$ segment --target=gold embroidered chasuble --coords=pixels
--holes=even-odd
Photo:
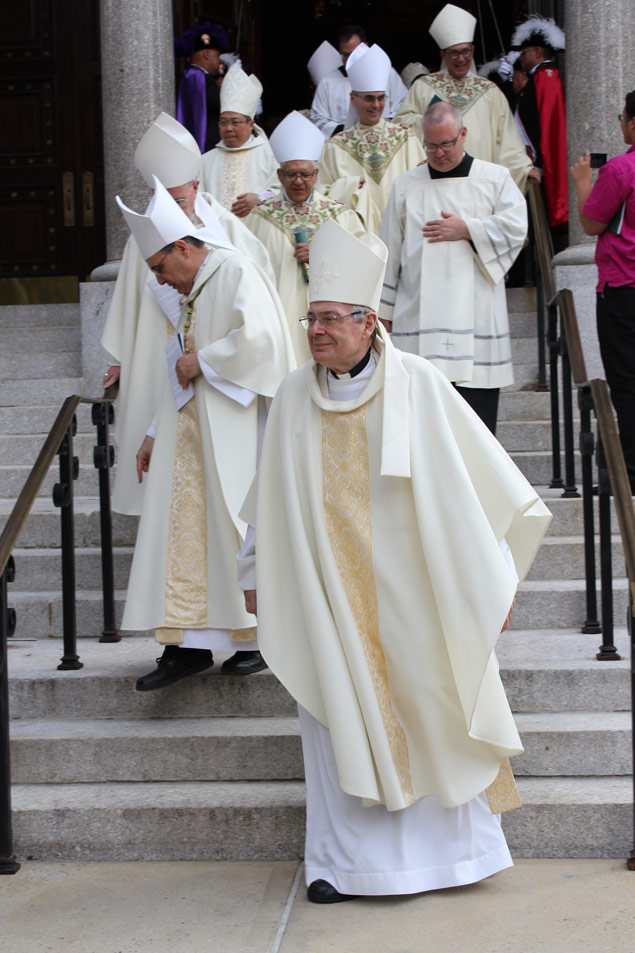
[[[320,164],[320,184],[329,197],[341,201],[358,212],[368,231],[377,233],[394,181],[398,175],[418,165],[426,159],[422,146],[412,131],[405,125],[382,119],[374,126],[363,126],[359,121],[352,127],[331,138],[325,145]],[[363,186],[359,185],[361,179],[365,179]]]
[[[209,256],[184,304],[178,329],[184,332],[188,307],[193,302],[191,327],[186,336],[187,346],[223,379],[256,395],[246,407],[209,384],[202,374],[194,379],[195,398],[178,413],[167,374],[157,426],[122,626],[126,629],[160,629],[162,641],[181,641],[183,628],[253,630],[253,616],[246,613],[236,577],[236,554],[243,542],[245,526],[238,512],[256,470],[258,441],[258,395],[271,399],[282,379],[295,365],[285,317],[275,290],[261,272],[237,252],[218,249]]]
[[[365,234],[365,229],[359,216],[341,203],[331,200],[314,190],[307,202],[298,204],[288,201],[283,195],[275,196],[253,210],[245,220],[246,225],[267,249],[275,275],[276,285],[285,310],[298,364],[303,363],[311,357],[306,331],[297,319],[307,312],[308,304],[308,282],[304,280],[303,273],[295,257],[295,229],[303,229],[309,241],[316,230],[331,217],[358,238]]]
[[[463,804],[490,786],[492,811],[514,807],[514,788],[506,758],[523,750],[500,681],[493,649],[515,592],[515,583],[501,553],[498,540],[506,537],[522,579],[549,521],[547,510],[493,437],[467,411],[450,385],[428,362],[395,351],[380,333],[378,366],[360,398],[338,402],[329,399],[324,371],[311,362],[285,380],[270,413],[257,486],[248,498],[244,514],[256,525],[259,644],[270,666],[300,704],[329,729],[343,791],[396,811],[427,795],[438,795],[446,807]],[[395,360],[408,379],[406,416],[409,420],[411,477],[390,476],[391,456],[382,446],[383,382]]]
[[[414,81],[394,120],[407,124],[415,131],[418,138],[423,141],[421,117],[429,105],[437,101],[447,101],[461,109],[467,131],[465,146],[466,151],[476,158],[505,166],[520,189],[525,193],[527,186],[527,176],[532,167],[507,100],[498,87],[491,81],[472,73],[462,80],[455,80],[445,70],[421,77]]]

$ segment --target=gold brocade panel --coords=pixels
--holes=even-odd
[[[178,412],[170,505],[166,575],[165,627],[180,630],[187,628],[205,628],[207,624],[208,590],[208,539],[206,485],[203,452],[196,396]],[[194,305],[192,322],[184,337],[186,353],[194,353],[196,303]],[[170,641],[182,641],[174,633]]]
[[[369,463],[366,424],[366,405],[347,413],[322,412],[322,445],[323,503],[326,525],[334,558],[355,622],[382,718],[392,758],[406,805],[415,801],[410,770],[407,742],[404,731],[393,709],[386,662],[380,638],[376,587],[373,566]]]
[[[249,150],[243,150],[236,152],[224,152],[222,158],[222,176],[220,202],[223,207],[230,211],[237,196],[247,191],[247,179],[249,156]]]

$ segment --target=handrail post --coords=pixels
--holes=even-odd
[[[104,627],[99,641],[103,643],[119,642],[121,638],[118,632],[115,615],[113,547],[112,540],[112,525],[110,491],[110,469],[114,463],[114,447],[110,445],[109,427],[114,421],[114,410],[111,402],[103,402],[92,405],[92,421],[97,429],[97,444],[94,449],[94,465],[99,474],[101,562],[102,575],[103,615]]]
[[[11,787],[8,684],[8,671],[7,658],[8,652],[7,639],[13,632],[15,625],[15,611],[8,607],[7,594],[7,583],[13,581],[15,573],[13,557],[10,557],[5,570],[0,577],[0,874],[7,875],[15,873],[21,868],[13,853],[13,844],[11,810]]]
[[[595,440],[591,425],[591,412],[593,408],[593,399],[591,389],[587,386],[578,389],[578,400],[580,412],[580,423],[579,446],[581,457],[585,568],[586,606],[586,619],[581,631],[585,633],[601,633],[601,627],[597,613],[596,568],[592,461],[595,448]]]
[[[562,360],[563,419],[565,468],[565,485],[562,497],[567,498],[576,498],[580,496],[576,485],[574,448],[572,379],[566,334],[563,327],[560,338],[560,348]]]
[[[77,654],[76,627],[76,592],[74,530],[73,482],[77,477],[79,469],[79,460],[73,454],[73,438],[77,428],[76,416],[74,416],[60,445],[59,451],[60,465],[60,482],[53,486],[53,502],[61,511],[61,533],[63,630],[64,653],[57,670],[74,670],[84,667]]]
[[[550,488],[564,488],[561,472],[561,456],[558,381],[558,363],[560,348],[560,343],[558,337],[558,312],[556,303],[550,302],[548,306],[548,328],[550,380],[551,427],[552,435],[552,478]]]
[[[611,490],[608,469],[601,439],[598,437],[597,446],[599,520],[600,544],[601,606],[603,642],[595,658],[601,661],[621,660],[614,643],[612,565],[610,512]]]
[[[546,337],[545,304],[544,286],[540,270],[536,263],[537,252],[534,243],[534,267],[536,290],[537,326],[537,349],[538,371],[538,381],[536,387],[536,391],[543,392],[549,389],[547,381],[546,360]]]

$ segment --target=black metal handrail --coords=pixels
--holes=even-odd
[[[78,476],[78,460],[73,454],[73,438],[76,431],[76,412],[80,403],[92,404],[92,419],[97,428],[97,443],[94,454],[94,465],[99,470],[104,628],[100,641],[119,641],[114,618],[114,591],[109,471],[114,462],[114,451],[109,442],[109,425],[114,420],[113,397],[107,394],[99,400],[73,395],[65,400],[29,474],[0,536],[0,874],[14,874],[20,867],[13,853],[11,813],[11,792],[7,650],[7,639],[14,633],[16,622],[15,611],[8,606],[7,587],[15,578],[15,565],[12,554],[20,534],[56,455],[60,456],[60,482],[53,487],[53,501],[61,510],[63,622],[64,653],[58,669],[77,669],[82,667],[76,649],[74,532],[73,515],[73,482]]]

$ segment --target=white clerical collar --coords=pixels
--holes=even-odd
[[[189,63],[190,67],[201,71],[208,75],[208,71],[206,70],[201,66],[197,64]]]
[[[368,361],[362,370],[354,376],[348,373],[335,376],[331,371],[327,373],[328,397],[333,400],[353,400],[363,392],[368,382],[374,374],[377,364],[376,358],[373,350],[371,349]]]

